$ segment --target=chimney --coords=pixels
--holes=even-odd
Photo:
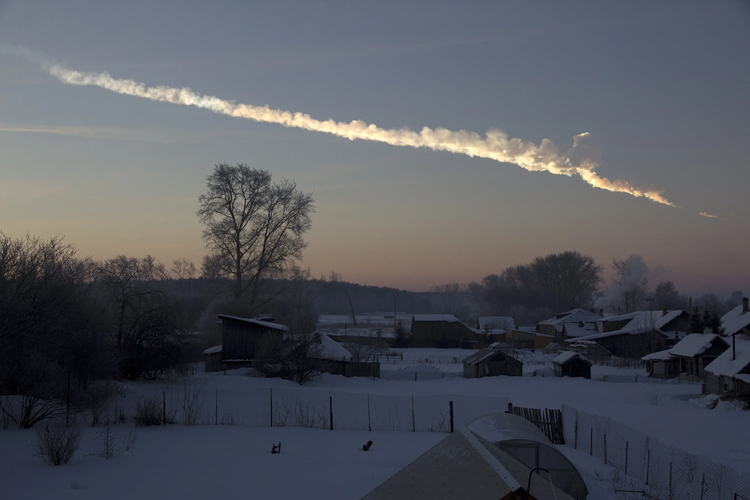
[[[749,301],[748,297],[744,297],[742,300],[742,314],[744,314],[748,312],[749,308]]]
[[[662,312],[662,316],[666,316],[668,312],[666,307],[664,307]]]

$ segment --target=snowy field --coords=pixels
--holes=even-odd
[[[349,431],[283,427],[254,427],[211,425],[190,426],[170,425],[164,427],[138,428],[135,447],[108,461],[95,455],[98,434],[88,427],[80,451],[67,466],[55,467],[44,465],[29,446],[35,430],[0,430],[0,500],[43,498],[107,499],[222,498],[284,499],[289,498],[358,499],[447,435],[442,433]],[[446,377],[431,380],[351,378],[327,375],[304,387],[278,379],[253,378],[237,374],[195,375],[205,391],[225,390],[294,389],[319,393],[323,391],[378,395],[403,396],[455,395],[509,397],[515,406],[560,408],[563,403],[587,412],[608,417],[672,446],[725,464],[744,472],[750,472],[750,412],[731,410],[731,404],[712,410],[690,401],[700,397],[700,385],[599,382],[593,380],[532,377],[497,377],[469,380],[456,377],[462,365],[452,360],[473,353],[466,350],[410,349],[404,350],[404,360],[382,371],[417,370],[438,370],[446,372]],[[591,491],[590,500],[641,498],[613,492],[618,489],[638,488],[602,462],[566,445],[560,448],[579,467]],[[134,391],[153,392],[171,386],[181,386],[181,381],[131,384]],[[132,423],[116,426],[122,435],[133,430]],[[271,445],[282,442],[282,454],[271,455]],[[375,443],[369,452],[362,451],[362,445],[370,439]],[[606,373],[629,371],[595,366]]]

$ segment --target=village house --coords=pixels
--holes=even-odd
[[[647,365],[647,370],[651,377],[665,379],[674,378],[681,375],[694,380],[701,379],[705,376],[704,368],[714,360],[730,346],[725,339],[716,334],[706,334],[694,333],[688,335],[671,348],[646,355],[641,358]]]
[[[561,353],[552,360],[554,371],[556,377],[579,377],[591,379],[591,368],[593,363],[580,354],[572,351],[566,351]]]
[[[577,308],[572,310],[556,314],[555,317],[542,321],[536,325],[536,331],[552,336],[556,342],[562,341],[566,338],[564,332],[566,324],[570,324],[577,325],[581,323],[590,325],[601,319],[601,315],[581,308]]]
[[[492,349],[488,348],[479,350],[479,351],[464,359],[463,364],[463,368],[464,378],[479,378],[487,376],[498,376],[502,375],[511,376],[523,376],[523,363],[510,355],[505,353],[498,349]]]
[[[747,334],[739,334],[734,336],[729,347],[712,362],[705,367],[706,376],[704,381],[703,390],[704,394],[722,394],[728,391],[750,391],[750,330],[746,329]]]
[[[681,310],[665,311],[641,311],[604,318],[599,321],[599,333],[567,340],[566,343],[580,340],[595,341],[613,355],[628,358],[640,358],[647,354],[663,350],[671,345],[678,339],[686,336],[689,326],[689,316],[687,312]]]
[[[515,322],[512,317],[504,316],[482,316],[477,319],[476,327],[478,338],[483,346],[496,342],[505,340],[506,329],[515,328]]]
[[[412,347],[437,347],[441,348],[478,347],[477,332],[463,323],[454,314],[421,314],[412,316],[411,333]]]
[[[505,341],[513,345],[518,349],[529,349],[531,350],[542,349],[554,340],[554,336],[536,331],[535,331],[533,327],[521,327],[517,329],[510,329],[506,330]]]

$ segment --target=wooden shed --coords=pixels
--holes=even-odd
[[[593,363],[580,354],[572,351],[564,351],[556,357],[552,359],[554,369],[556,377],[581,377],[591,379],[591,368]]]
[[[737,390],[748,390],[750,386],[750,336],[744,335],[734,335],[730,343],[730,347],[721,354],[705,368],[706,375],[703,389],[704,393],[722,394],[728,391]]]
[[[421,314],[412,316],[411,333],[411,339],[413,347],[428,347],[451,348],[465,347],[478,344],[475,331],[460,321],[452,314]]]
[[[269,333],[282,335],[290,330],[286,326],[259,319],[243,318],[220,314],[218,316],[222,323],[222,342],[221,361],[224,369],[251,366],[251,360],[255,359],[259,343],[262,337]]]
[[[498,349],[491,349],[482,349],[476,353],[464,359],[463,364],[464,378],[479,378],[487,376],[498,376],[502,375],[511,376],[523,376],[523,363],[510,355],[505,353]]]

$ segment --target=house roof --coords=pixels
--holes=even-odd
[[[694,333],[688,335],[669,350],[672,356],[688,357],[692,358],[701,354],[711,347],[716,341],[726,346],[730,345],[718,334],[708,334]]]
[[[709,372],[715,375],[721,375],[733,377],[750,366],[750,339],[744,336],[738,335],[732,340],[736,343],[734,347],[735,353],[735,359],[732,359],[733,355],[733,347],[731,346],[713,361],[705,367],[705,371]]]
[[[491,348],[485,348],[469,356],[463,360],[463,363],[467,365],[475,365],[484,361],[498,354],[504,355],[503,356],[519,363],[522,363],[511,356],[505,353],[498,349]]]
[[[441,321],[448,322],[455,322],[459,321],[455,315],[451,314],[417,314],[412,316],[414,321],[433,322],[437,322]]]
[[[581,326],[581,321],[577,322],[568,322],[564,323],[564,329],[568,337],[581,337],[593,334],[598,332],[597,322],[593,321],[583,322],[583,326]]]
[[[339,343],[332,339],[326,333],[319,333],[322,347],[319,358],[323,359],[351,361],[352,357],[350,352],[343,346]]]
[[[287,326],[275,323],[268,322],[256,319],[250,318],[243,318],[229,315],[219,314],[218,317],[223,318],[230,319],[247,323],[253,324],[264,327],[269,329],[273,329],[281,331],[289,331],[289,328]]]
[[[661,329],[685,312],[681,310],[672,310],[665,315],[660,311],[639,311],[605,318],[599,321],[603,324],[607,322],[622,321],[629,320],[627,324],[619,330],[592,334],[576,339],[592,340],[626,334],[634,335],[651,331],[658,331],[664,333]]]
[[[593,363],[579,353],[571,351],[564,351],[554,358],[552,359],[552,363],[561,365],[571,361],[576,358],[579,358],[590,365],[593,365]]]
[[[667,349],[665,350],[659,351],[645,355],[640,360],[647,361],[666,360],[675,359],[669,355],[671,349]]]
[[[222,351],[222,345],[220,344],[221,345],[214,346],[203,351],[202,355],[209,355],[219,353],[223,352]]]
[[[721,319],[722,326],[724,329],[724,335],[729,336],[742,332],[743,328],[750,328],[750,311],[742,315],[743,306],[739,305],[724,315]]]
[[[539,325],[554,325],[558,332],[562,332],[562,330],[564,323],[568,323],[582,321],[594,321],[602,318],[599,315],[590,311],[581,308],[577,308],[572,310],[556,314],[555,317],[544,320],[539,323]]]
[[[513,318],[508,316],[482,316],[478,318],[478,325],[479,329],[484,330],[488,328],[495,329],[499,329],[504,330],[508,328],[515,328],[515,323]]]

